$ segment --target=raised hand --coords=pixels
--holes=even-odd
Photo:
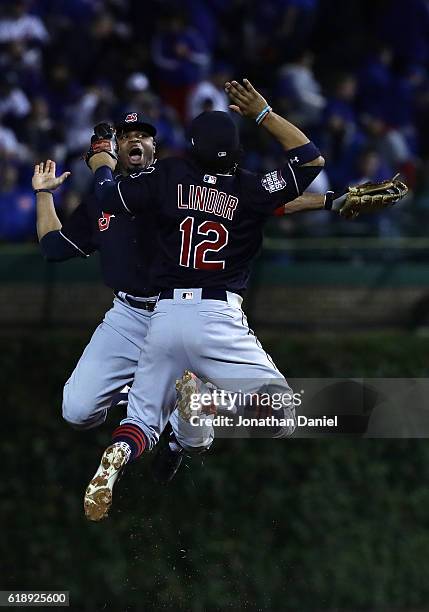
[[[57,188],[70,176],[71,172],[65,172],[60,176],[56,178],[56,163],[50,159],[45,162],[41,162],[35,165],[34,172],[32,179],[32,186],[34,190],[41,189],[55,190]]]
[[[248,117],[255,119],[264,108],[268,106],[268,104],[264,97],[254,88],[248,79],[243,79],[243,86],[237,81],[225,82],[225,91],[233,104],[229,105],[229,108],[242,116]]]

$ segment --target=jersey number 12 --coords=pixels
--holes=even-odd
[[[180,265],[186,267],[191,267],[201,270],[221,270],[225,269],[225,260],[207,261],[205,256],[209,252],[219,252],[228,242],[228,230],[220,223],[212,221],[205,221],[196,228],[196,234],[206,236],[214,234],[214,240],[204,240],[193,247],[192,243],[194,234],[194,217],[186,217],[180,225],[180,231],[182,235],[180,258]],[[193,250],[193,260],[191,265],[191,254]]]

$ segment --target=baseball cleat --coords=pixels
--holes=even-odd
[[[176,389],[178,396],[176,404],[179,414],[184,420],[189,421],[194,416],[216,414],[217,410],[214,404],[207,405],[200,403],[197,404],[198,397],[211,391],[209,387],[193,373],[186,369],[181,379],[176,380]]]
[[[151,467],[152,476],[157,483],[162,484],[168,484],[175,476],[182,462],[184,455],[184,449],[177,443],[174,444],[174,449],[171,448],[170,443],[168,443],[159,448],[152,462]]]
[[[112,503],[112,489],[120,473],[128,461],[131,451],[129,446],[125,443],[115,443],[107,448],[103,453],[100,464],[94,476],[87,487],[84,498],[84,510],[87,519],[93,521],[99,521],[107,516]]]

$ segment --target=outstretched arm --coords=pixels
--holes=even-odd
[[[299,212],[325,209],[326,195],[324,194],[305,193],[295,199],[289,202],[276,209],[273,214],[276,216],[283,216]]]
[[[344,189],[343,191],[336,193],[330,190],[323,194],[319,194],[307,192],[304,193],[295,199],[277,208],[273,214],[276,216],[283,216],[297,212],[301,212],[313,210],[320,210],[322,209],[334,212],[340,214],[348,195],[348,190]]]
[[[396,177],[391,180],[378,183],[368,183],[346,188],[339,192],[328,191],[324,194],[305,193],[293,200],[276,208],[273,213],[274,216],[283,216],[297,212],[323,209],[337,213],[345,219],[353,220],[362,212],[376,212],[389,207],[401,200],[408,194],[408,186]]]
[[[48,160],[35,165],[32,186],[36,193],[37,203],[37,230],[41,251],[47,261],[64,261],[79,256],[86,257],[95,250],[91,237],[92,235],[90,221],[86,214],[84,205],[80,204],[63,226],[57,215],[54,204],[54,200],[52,192],[68,178],[71,172],[64,172],[60,177],[56,177],[56,165],[54,161]]]
[[[32,179],[32,187],[36,194],[37,206],[37,231],[39,242],[49,232],[61,229],[62,225],[56,213],[52,191],[61,185],[69,176],[71,172],[64,172],[60,177],[56,177],[56,164],[53,160],[48,160],[35,165],[34,172]]]
[[[280,143],[285,150],[289,153],[293,150],[297,149],[297,163],[300,165],[319,166],[324,166],[324,160],[316,148],[302,131],[285,119],[273,111],[265,99],[253,86],[248,79],[243,79],[243,85],[237,81],[233,81],[225,83],[225,90],[232,102],[229,108],[242,116],[248,117],[255,120],[259,126],[260,124],[271,133]],[[303,155],[303,161],[299,158]]]

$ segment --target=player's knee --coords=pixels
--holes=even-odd
[[[76,429],[89,429],[100,425],[106,419],[106,411],[94,411],[90,403],[83,398],[76,397],[72,397],[64,391],[62,409],[62,415],[65,421],[71,426]]]

